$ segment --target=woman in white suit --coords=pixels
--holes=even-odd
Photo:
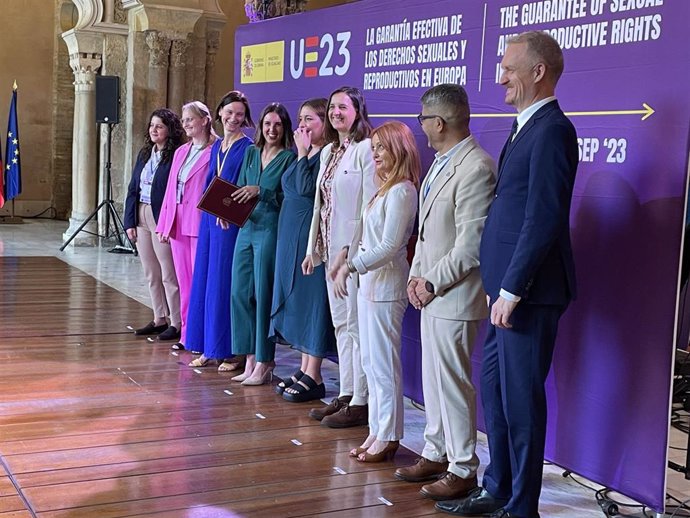
[[[325,263],[327,270],[351,241],[360,219],[363,208],[374,195],[374,167],[369,136],[371,129],[363,95],[359,89],[352,87],[342,87],[330,94],[325,130],[326,145],[321,153],[314,208],[305,259],[302,266],[304,275],[311,274],[315,265]],[[339,395],[326,407],[311,409],[310,416],[333,428],[341,428],[366,424],[368,412],[366,379],[360,358],[356,295],[356,286],[348,280],[349,296],[344,299],[335,298],[332,281],[327,279],[328,298],[335,331],[339,361],[340,387]]]
[[[395,454],[403,434],[403,417],[401,349],[402,320],[408,304],[406,288],[409,271],[407,259],[407,246],[415,221],[420,170],[420,159],[412,132],[406,125],[393,120],[384,124],[372,132],[372,146],[378,190],[364,210],[360,241],[358,234],[353,242],[349,257],[334,265],[329,274],[333,278],[335,295],[339,297],[347,297],[349,289],[347,281],[352,274],[359,275],[358,310],[361,355],[369,389],[369,435],[360,447],[352,450],[349,454],[363,462],[379,462]]]

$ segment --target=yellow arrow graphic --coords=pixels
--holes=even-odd
[[[583,116],[638,115],[643,115],[641,120],[645,120],[655,113],[654,109],[650,107],[647,103],[643,103],[643,109],[637,110],[622,110],[598,111],[564,112],[568,116]],[[470,115],[473,118],[513,118],[517,115],[513,113],[475,113]],[[406,118],[417,117],[417,114],[370,114],[370,118]]]

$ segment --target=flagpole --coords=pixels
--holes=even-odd
[[[23,220],[15,215],[15,202],[14,198],[22,191],[20,186],[19,192],[14,194],[11,200],[11,215],[0,217],[0,224],[20,224],[24,223]],[[15,123],[16,121],[16,105],[14,102],[14,97],[16,94],[18,86],[15,78],[13,85],[13,101],[11,105],[11,111],[15,109]],[[6,162],[10,162],[10,158],[9,145],[6,146],[7,158]],[[7,188],[6,182],[4,182],[3,188]],[[8,134],[8,145],[11,141]],[[18,147],[16,153],[18,158],[19,151]],[[7,174],[4,170],[0,174]],[[10,112],[10,119],[11,121],[12,114]],[[13,142],[18,145],[17,141]],[[17,140],[18,136],[16,136]]]

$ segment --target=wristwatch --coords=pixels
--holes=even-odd
[[[358,271],[357,270],[352,261],[347,259],[346,264],[350,273],[354,273]]]
[[[425,286],[425,288],[429,293],[434,294],[435,292],[435,288],[433,284],[429,281],[426,281]]]

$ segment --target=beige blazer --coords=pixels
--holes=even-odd
[[[374,166],[370,139],[365,139],[359,142],[351,143],[345,152],[334,174],[332,186],[332,206],[330,226],[331,232],[331,240],[328,255],[330,260],[336,256],[344,246],[350,245],[361,217],[362,211],[375,194],[376,190],[374,182]],[[325,170],[331,155],[332,143],[322,149],[320,160],[320,169],[317,178],[315,200],[306,254],[312,256],[315,266],[321,263],[321,259],[314,251],[319,231],[322,201],[320,188]]]
[[[422,277],[434,284],[436,296],[424,309],[433,317],[455,320],[478,320],[488,317],[488,309],[479,271],[479,250],[480,240],[488,210],[494,194],[496,168],[493,160],[480,146],[472,135],[466,139],[432,184],[425,200],[423,194],[428,176],[420,188],[419,235],[409,276]]]

